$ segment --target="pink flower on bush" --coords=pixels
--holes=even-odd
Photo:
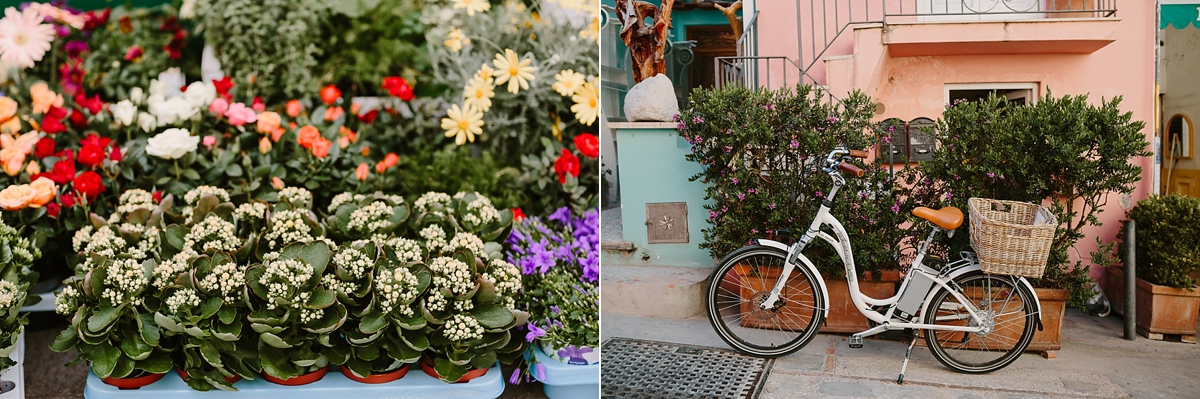
[[[226,118],[227,117],[230,124],[236,126],[242,126],[247,123],[251,123],[257,121],[257,114],[253,109],[246,107],[244,103],[233,103],[225,113]]]
[[[221,97],[215,98],[210,105],[209,110],[210,113],[218,115],[223,115],[229,108],[229,103],[226,99]]]
[[[202,144],[210,150],[213,148],[216,143],[216,137],[211,135],[207,136],[205,136],[202,141]]]

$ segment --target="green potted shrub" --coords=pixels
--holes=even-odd
[[[76,348],[79,354],[72,364],[88,360],[92,372],[106,383],[123,388],[136,388],[156,381],[172,367],[170,348],[161,344],[161,333],[153,314],[157,305],[150,294],[152,273],[155,268],[165,211],[173,201],[170,195],[157,205],[149,192],[133,190],[121,195],[118,210],[107,220],[92,213],[92,224],[76,232],[71,244],[84,260],[75,266],[76,274],[63,282],[65,286],[56,299],[56,312],[70,317],[70,325],[55,340],[50,349],[61,352]]]
[[[1127,217],[1136,223],[1135,257],[1137,280],[1137,328],[1139,333],[1154,339],[1162,339],[1163,334],[1179,334],[1185,342],[1195,342],[1197,315],[1200,310],[1200,291],[1196,290],[1195,281],[1190,275],[1200,269],[1200,243],[1183,237],[1196,237],[1200,232],[1200,199],[1176,193],[1142,199],[1127,213]],[[1124,314],[1124,269],[1114,261],[1111,267],[1107,267],[1104,285],[1106,293],[1112,301],[1113,309]],[[1111,243],[1100,251],[1111,256]]]

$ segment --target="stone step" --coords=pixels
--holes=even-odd
[[[604,264],[601,269],[602,289],[602,309],[606,313],[677,319],[682,319],[702,316],[704,312],[704,292],[711,269],[704,268],[650,266],[639,266]]]

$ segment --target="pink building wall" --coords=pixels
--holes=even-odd
[[[1087,94],[1093,104],[1122,95],[1121,109],[1132,112],[1134,119],[1146,122],[1146,141],[1154,144],[1154,85],[1156,16],[1154,2],[1120,2],[1116,18],[1084,19],[1056,18],[1031,21],[904,22],[890,20],[887,32],[880,24],[862,24],[843,33],[808,74],[839,96],[857,88],[870,95],[886,109],[876,117],[880,120],[894,117],[909,120],[918,117],[939,118],[945,106],[945,85],[950,84],[991,83],[1037,83],[1037,96],[1044,96],[1048,88],[1055,96]],[[793,58],[797,56],[796,1],[759,0],[759,56],[783,55]],[[1114,239],[1125,214],[1114,194],[1099,217],[1104,226],[1090,229],[1071,254],[1072,260],[1088,260],[1097,236],[1108,242]],[[1130,160],[1144,169],[1132,197],[1133,202],[1154,193],[1154,157]],[[802,11],[811,0],[799,0]],[[802,13],[803,24],[809,24],[808,14]],[[1092,270],[1093,277],[1100,277],[1101,270]]]

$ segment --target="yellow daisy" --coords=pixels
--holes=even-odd
[[[599,38],[600,32],[600,25],[598,17],[593,17],[591,22],[587,28],[580,31],[580,37],[586,40],[590,40],[595,41]]]
[[[468,105],[461,109],[456,103],[447,111],[447,118],[443,118],[441,122],[441,127],[446,130],[445,137],[454,137],[456,145],[461,145],[468,141],[474,142],[475,135],[482,134],[482,127],[484,123],[482,120],[482,112]]]
[[[552,129],[552,134],[558,141],[562,141],[562,133],[564,126],[560,118],[557,113],[552,112],[552,114],[554,121],[551,127]]]
[[[494,87],[491,83],[476,76],[470,80],[464,89],[463,96],[465,99],[465,105],[479,110],[486,113],[490,108],[491,104],[491,98],[495,97]]]
[[[462,8],[466,9],[469,16],[473,16],[477,12],[484,12],[490,9],[490,3],[485,0],[454,0],[453,8],[456,9]]]
[[[528,89],[528,82],[534,78],[533,72],[537,69],[531,65],[532,59],[526,58],[518,61],[518,56],[512,49],[505,49],[505,53],[502,55],[498,53],[493,63],[497,74],[495,84],[498,85],[508,82],[508,92],[515,94],[519,92],[518,86],[522,89]]]
[[[484,63],[476,73],[475,77],[494,85],[495,70],[485,63]]]
[[[448,35],[448,39],[444,41],[444,44],[454,52],[460,51],[464,45],[470,44],[470,39],[465,37],[462,31],[457,28],[452,28]]]
[[[598,114],[598,93],[592,82],[586,82],[576,91],[572,99],[577,104],[571,105],[571,111],[575,113],[576,117],[582,124],[590,126],[596,121]]]
[[[555,75],[556,82],[552,85],[552,89],[564,96],[571,97],[584,82],[585,78],[583,74],[577,73],[570,69],[566,69]]]

